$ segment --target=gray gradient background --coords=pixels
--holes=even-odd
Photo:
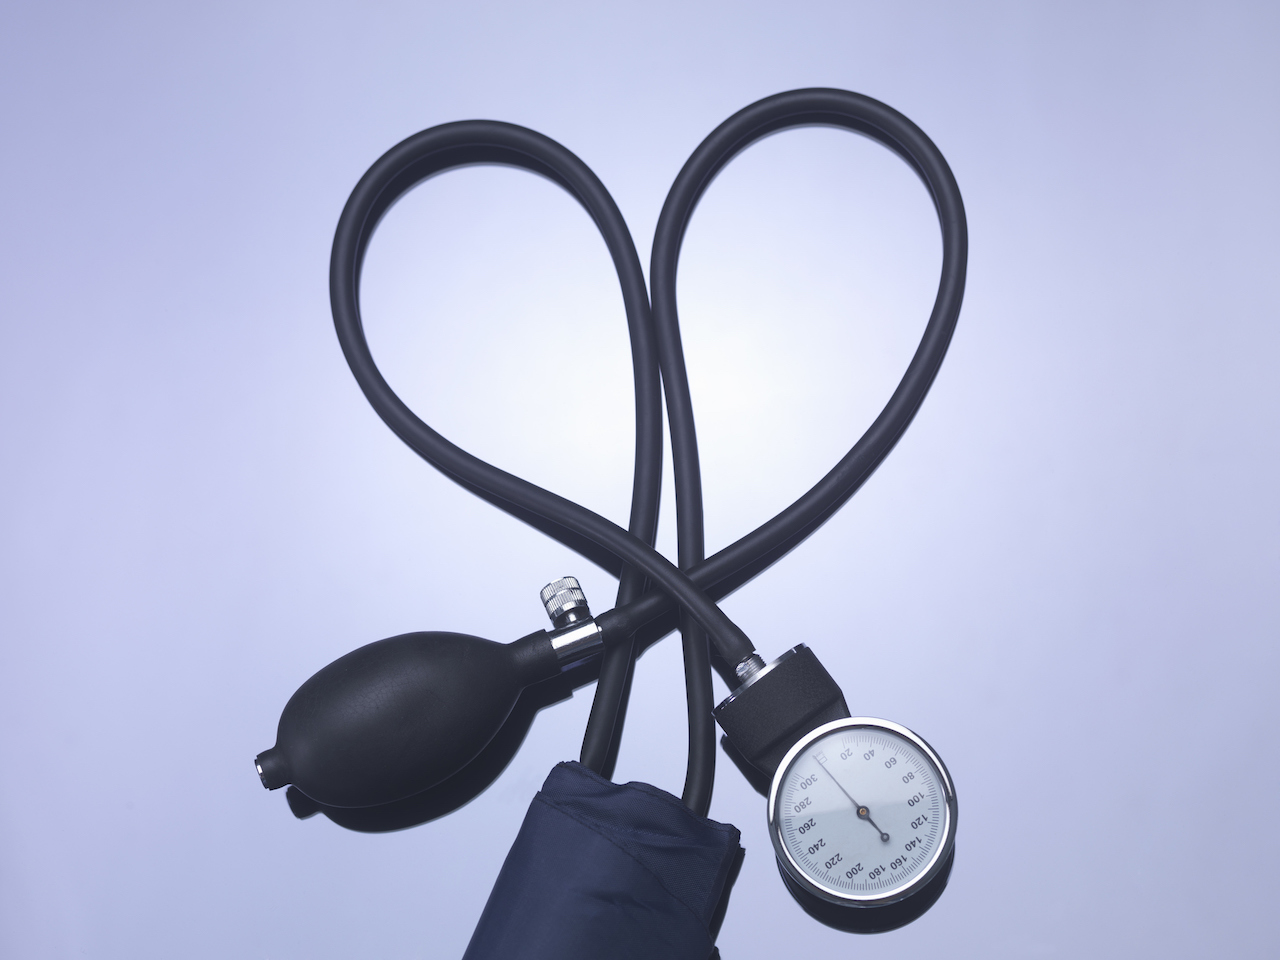
[[[591,689],[540,715],[516,760],[485,794],[447,819],[381,837],[291,818],[281,794],[264,794],[250,766],[298,683],[358,644],[412,629],[452,629],[507,641],[541,626],[537,588],[574,572],[603,609],[614,583],[567,551],[456,488],[412,456],[370,411],[345,366],[329,322],[326,272],[333,225],[351,187],[382,150],[427,125],[478,116],[524,123],[561,141],[597,170],[629,221],[644,260],[666,187],[701,136],[748,101],[793,86],[836,85],[884,99],[923,126],[951,162],[968,206],[971,244],[968,296],[951,352],[913,428],[864,490],[816,536],[724,604],[768,656],[807,640],[843,684],[854,712],[898,719],[929,738],[952,767],[962,805],[957,860],[948,893],[913,927],[869,939],[831,932],[802,915],[776,877],[760,800],[723,759],[711,815],[741,827],[748,854],[720,942],[724,957],[1268,957],[1277,949],[1277,579],[1280,551],[1276,290],[1280,89],[1274,4],[537,4],[225,4],[204,13],[168,4],[8,4],[0,20],[3,348],[0,352],[0,954],[7,958],[458,957],[531,796],[555,761],[576,756]],[[705,468],[709,546],[718,548],[783,507],[849,446],[887,397],[925,323],[941,254],[929,201],[905,165],[865,140],[809,129],[761,142],[714,183],[688,234],[679,289]],[[432,424],[473,451],[621,521],[627,512],[631,403],[622,308],[603,245],[577,206],[547,182],[509,170],[471,169],[427,184],[390,214],[370,251],[365,300],[371,342],[391,381]],[[644,656],[617,776],[680,790],[685,739],[677,644],[670,639]]]

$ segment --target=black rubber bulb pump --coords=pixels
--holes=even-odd
[[[334,807],[365,807],[391,802],[418,794],[453,775],[481,752],[505,722],[524,687],[560,673],[561,665],[547,633],[540,632],[507,644],[455,633],[421,632],[385,639],[360,648],[331,663],[306,681],[289,700],[280,718],[276,744],[254,760],[264,785],[271,790],[291,784],[317,802]]]

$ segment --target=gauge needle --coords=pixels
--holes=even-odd
[[[879,828],[871,818],[869,808],[855,801],[830,771],[826,768],[825,763],[819,761],[820,766],[836,784],[841,791],[854,806],[858,817],[866,821],[877,830],[881,841],[887,843],[890,839],[890,835]]]

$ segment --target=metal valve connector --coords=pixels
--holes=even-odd
[[[586,598],[577,578],[565,577],[547,584],[541,591],[540,598],[555,629],[592,617]]]
[[[575,577],[564,577],[546,585],[539,594],[553,627],[549,634],[557,657],[565,669],[598,653],[602,646],[602,632],[592,617],[586,597]]]

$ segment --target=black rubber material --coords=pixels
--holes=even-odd
[[[904,432],[937,373],[948,346],[961,305],[967,258],[967,231],[960,192],[942,155],[922,131],[899,113],[875,100],[841,90],[813,89],[781,93],[751,105],[725,121],[700,144],[681,170],[666,198],[655,233],[650,266],[651,302],[671,434],[677,513],[678,561],[683,572],[705,570],[702,492],[695,426],[679,327],[676,288],[680,248],[694,209],[715,175],[741,151],[764,136],[789,127],[818,124],[839,126],[871,137],[901,155],[928,186],[944,233],[942,276],[932,315],[917,353],[885,410],[850,453],[814,488],[778,516],[712,559],[732,569],[711,582],[706,573],[694,579],[717,600],[786,553],[835,512],[865,481]],[[710,711],[714,702],[706,637],[686,613],[681,615],[689,713],[689,756],[685,798],[710,799],[715,759],[715,730]],[[627,632],[670,607],[661,594],[651,594],[632,607],[630,622],[627,609],[619,607],[603,620],[607,641],[613,629],[608,618],[618,616]]]
[[[423,179],[452,167],[476,163],[501,163],[526,169],[550,178],[584,206],[604,238],[620,279],[630,334],[636,402],[636,450],[629,534],[650,549],[656,534],[662,467],[662,414],[659,374],[644,278],[630,233],[607,190],[579,159],[554,141],[521,127],[487,120],[442,125],[405,140],[379,159],[357,185],[339,221],[331,262],[331,297],[338,336],[355,377],[378,414],[414,450],[461,485],[567,545],[620,576],[617,604],[624,605],[642,594],[647,575],[601,547],[589,532],[621,533],[601,517],[475,459],[439,436],[407,409],[381,377],[365,341],[359,310],[359,277],[365,250],[380,218],[398,198]],[[635,655],[634,643],[625,636],[605,649],[591,718],[584,739],[581,761],[592,769],[610,774],[615,759]],[[703,597],[704,612],[723,619],[729,643],[749,652],[750,642]],[[705,815],[710,796],[694,808]],[[710,720],[710,704],[700,711]],[[710,776],[698,775],[699,782],[710,782]]]
[[[410,137],[383,155],[359,181],[340,217],[331,258],[330,290],[336,330],[349,365],[369,402],[393,431],[418,454],[461,485],[568,546],[621,578],[617,606],[598,617],[607,649],[583,747],[584,765],[606,771],[615,757],[640,629],[681,608],[691,742],[684,800],[700,815],[707,812],[715,765],[708,635],[727,669],[754,651],[750,640],[714,603],[768,566],[818,528],[863,484],[905,431],[933,381],[951,339],[963,296],[968,245],[963,203],[947,164],[931,141],[909,120],[878,101],[842,90],[812,89],[779,94],[751,105],[721,124],[692,154],[669,192],[655,236],[651,269],[653,292],[652,317],[634,244],[613,199],[590,170],[563,146],[526,128],[489,120],[445,124]],[[695,432],[679,332],[675,285],[680,244],[697,201],[720,169],[756,139],[785,128],[813,124],[833,125],[861,133],[893,149],[918,173],[930,191],[942,228],[943,262],[937,298],[919,348],[888,404],[851,451],[805,495],[764,525],[708,559],[704,559],[702,507]],[[600,229],[619,275],[631,338],[637,409],[635,478],[629,532],[592,512],[471,456],[431,429],[398,398],[376,368],[363,332],[359,306],[359,279],[364,253],[380,218],[396,200],[424,178],[454,167],[479,163],[507,164],[547,176],[579,201]],[[658,383],[659,368],[671,425],[676,486],[680,570],[653,550],[661,469],[661,417]]]
[[[582,204],[603,234],[623,285],[629,325],[644,324],[638,308],[644,289],[633,244],[617,206],[597,178],[577,157],[552,140],[525,128],[493,121],[466,121],[438,126],[404,140],[377,160],[356,185],[340,217],[331,257],[330,294],[335,326],[345,356],[366,398],[391,429],[412,449],[442,472],[496,504],[588,555],[607,552],[618,560],[605,566],[614,570],[628,564],[640,569],[705,627],[728,658],[736,662],[755,650],[747,636],[704,594],[647,543],[590,510],[479,460],[445,439],[414,414],[389,387],[374,362],[363,331],[359,305],[359,276],[365,251],[380,218],[394,201],[423,179],[449,168],[476,163],[508,164],[542,174],[563,187]]]
[[[254,760],[264,785],[271,790],[291,783],[316,803],[334,807],[367,807],[415,796],[453,775],[476,757],[505,724],[525,687],[558,675],[560,666],[547,634],[542,631],[508,644],[455,633],[413,633],[370,643],[329,664],[305,682],[288,701],[279,721],[276,744]]]
[[[739,689],[715,709],[715,718],[740,754],[770,780],[787,751],[804,735],[825,723],[849,717],[850,713],[840,688],[807,646],[800,644],[750,683]]]
[[[943,252],[939,289],[921,342],[897,388],[875,421],[839,463],[798,500],[752,532],[685,572],[711,597],[718,600],[789,552],[842,506],[872,474],[906,430],[927,393],[946,354],[962,305],[967,262],[967,226],[962,198],[949,166],[933,142],[909,119],[881,102],[847,91],[820,88],[791,91],[763,99],[732,116],[708,136],[689,158],[669,193],[655,235],[651,273],[653,312],[661,346],[679,343],[675,297],[676,264],[682,239],[695,205],[713,178],[735,155],[760,138],[786,128],[807,125],[834,125],[862,134],[895,151],[919,175],[929,192],[940,221]],[[608,643],[614,633],[629,634],[670,610],[673,602],[660,592],[651,592],[635,602],[599,616]],[[683,378],[683,363],[670,368],[671,379]],[[674,389],[688,395],[687,382]],[[666,383],[669,404],[674,387]]]

